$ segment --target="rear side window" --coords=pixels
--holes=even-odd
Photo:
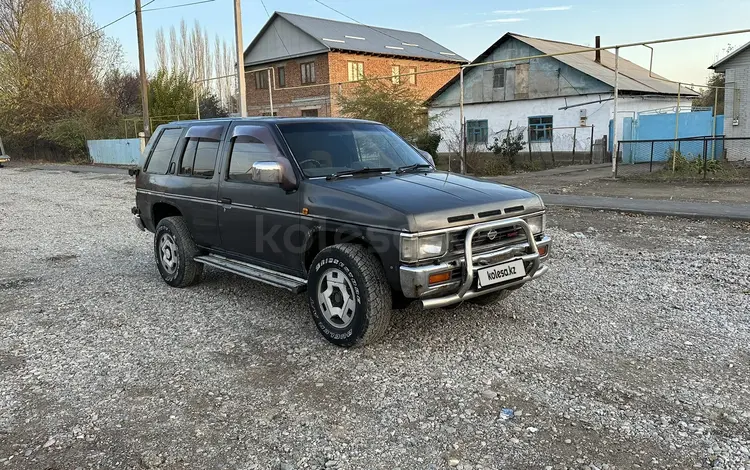
[[[182,133],[182,129],[178,128],[165,129],[161,134],[148,162],[145,171],[149,173],[160,174],[166,174],[175,148]]]
[[[215,165],[218,153],[219,143],[218,141],[200,138],[190,138],[187,143],[181,161],[179,174],[183,175],[209,178],[213,177]]]

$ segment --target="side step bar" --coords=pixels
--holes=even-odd
[[[298,293],[302,292],[306,289],[307,283],[305,279],[271,270],[263,267],[235,260],[232,260],[222,256],[212,254],[193,258],[195,261],[257,281],[265,283],[273,286],[287,289],[294,293]]]

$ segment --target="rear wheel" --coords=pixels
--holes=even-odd
[[[327,340],[339,346],[348,347],[362,345],[375,340],[384,334],[389,324],[391,312],[391,291],[386,281],[382,266],[379,260],[363,246],[352,244],[338,244],[324,249],[314,259],[309,272],[307,293],[312,316],[317,328]]]
[[[482,296],[476,297],[468,300],[470,303],[481,306],[488,306],[499,302],[509,297],[512,291],[506,289],[487,294]]]
[[[194,261],[194,257],[198,255],[199,251],[190,234],[184,219],[178,216],[163,218],[158,224],[155,231],[154,246],[156,262],[160,273],[165,282],[173,287],[185,287],[196,283],[199,279],[203,269],[203,265]]]

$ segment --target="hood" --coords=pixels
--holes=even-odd
[[[540,197],[531,192],[514,187],[481,179],[443,172],[431,172],[429,173],[407,173],[399,175],[393,174],[378,176],[347,177],[329,181],[321,180],[314,180],[317,184],[363,198],[383,205],[410,217],[408,230],[414,232],[433,230],[488,221],[542,210],[544,206]]]

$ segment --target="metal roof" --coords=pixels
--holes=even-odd
[[[281,12],[275,12],[246,50],[245,55],[250,50],[272,22],[278,17],[283,18],[330,50],[338,50],[372,54],[419,58],[440,61],[467,63],[467,60],[449,49],[433,41],[419,33],[345,22]]]
[[[719,69],[721,72],[724,65],[731,59],[740,54],[750,47],[750,41],[742,46],[737,48],[733,50],[727,55],[710,66],[709,69],[715,70]]]
[[[601,63],[597,63],[595,59],[595,51],[576,53],[571,52],[588,48],[586,46],[525,36],[513,33],[506,33],[475,59],[472,64],[481,63],[487,59],[493,51],[508,39],[513,38],[526,44],[538,50],[543,54],[549,54],[570,53],[566,55],[553,56],[553,58],[614,88],[615,74],[615,55],[607,50],[601,50]],[[620,92],[628,92],[644,94],[678,95],[678,84],[670,81],[646,69],[620,57],[619,62],[619,86]],[[428,102],[439,96],[460,79],[458,74],[432,95]],[[680,86],[680,93],[684,96],[699,96],[699,93],[685,86]]]
[[[678,91],[678,84],[670,81],[646,69],[620,57],[619,62],[619,87],[621,91],[625,91],[652,94],[671,94],[676,95]],[[615,55],[607,50],[601,50],[601,63],[595,62],[595,51],[555,56],[556,59],[577,70],[613,87],[615,83]],[[529,37],[517,34],[509,33],[509,36],[523,42],[545,54],[555,54],[575,51],[588,47],[580,45]],[[689,87],[681,86],[681,94],[688,96],[700,95]]]

